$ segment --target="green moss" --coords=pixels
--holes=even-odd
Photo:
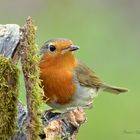
[[[16,127],[16,120],[17,108],[16,110],[18,100],[19,92],[19,71],[17,67],[8,59],[2,56],[0,56],[0,140],[3,140],[10,139],[10,137],[14,135]]]
[[[54,139],[57,140],[64,140],[60,137],[62,136],[58,136]]]
[[[32,20],[29,18],[27,21],[25,28],[27,33],[26,34],[27,45],[28,45],[26,49],[27,49],[26,53],[27,53],[26,59],[26,63],[24,64],[23,69],[24,75],[27,74],[29,79],[28,78],[30,85],[30,95],[26,95],[27,97],[27,105],[28,111],[30,114],[30,123],[28,127],[31,131],[29,132],[33,132],[30,135],[30,139],[34,140],[38,140],[40,139],[38,135],[42,130],[42,126],[40,118],[36,115],[39,114],[39,110],[41,103],[41,98],[42,92],[41,83],[39,78],[40,70],[38,66],[40,58],[38,54],[38,50],[37,46],[35,42],[35,36],[36,28],[33,24]],[[27,87],[27,81],[25,81]],[[28,99],[29,97],[30,96],[30,99]],[[25,79],[27,80],[26,77]],[[28,135],[27,138],[28,140]]]

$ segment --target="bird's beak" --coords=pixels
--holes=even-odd
[[[79,49],[80,47],[79,46],[71,45],[72,46],[68,47],[68,51],[74,51]]]
[[[64,52],[75,51],[77,50],[81,47],[78,46],[72,45],[68,47],[63,49],[63,54]]]

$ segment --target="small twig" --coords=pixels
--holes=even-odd
[[[37,52],[35,42],[35,28],[34,26],[31,18],[28,18],[25,25],[24,26],[21,30],[23,36],[22,37],[20,42],[21,50],[21,58],[22,66],[25,82],[26,90],[27,108],[28,112],[27,125],[26,130],[27,128],[27,140],[35,140],[39,139],[39,137],[38,135],[40,131],[41,125],[40,120],[37,116],[40,103],[42,89],[40,87],[39,72],[38,65],[39,57],[37,56]]]

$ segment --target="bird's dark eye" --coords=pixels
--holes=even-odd
[[[52,50],[52,52],[56,50],[56,47],[54,45],[50,45],[49,47],[51,52]]]

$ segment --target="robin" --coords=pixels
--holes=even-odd
[[[42,54],[41,60],[39,65],[41,73],[40,76],[44,90],[44,100],[47,100],[47,104],[53,108],[54,109],[65,110],[69,108],[76,107],[90,108],[92,105],[93,99],[97,96],[98,92],[102,90],[105,91],[116,94],[117,94],[128,91],[126,90],[128,89],[112,86],[105,83],[98,77],[97,77],[95,73],[85,65],[75,58],[73,53],[77,50],[79,49],[79,47],[74,45],[72,41],[67,39],[57,38],[59,39],[53,39],[46,42],[41,49],[40,53]]]

